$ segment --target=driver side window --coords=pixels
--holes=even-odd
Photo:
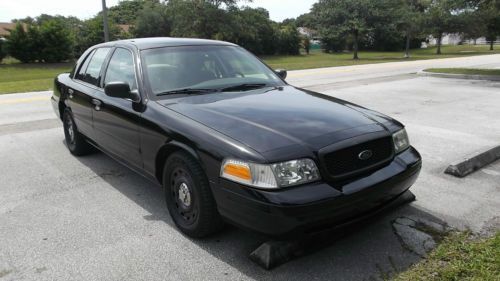
[[[128,50],[121,48],[117,48],[114,52],[111,58],[105,75],[104,84],[105,85],[111,82],[124,82],[129,84],[131,90],[137,90],[137,86],[135,74],[134,62],[132,53]]]

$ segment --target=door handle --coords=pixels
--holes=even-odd
[[[92,99],[92,104],[93,104],[96,111],[100,111],[101,109],[102,102],[101,101],[96,99]]]
[[[73,98],[74,90],[70,88],[68,90],[70,100],[71,99]]]

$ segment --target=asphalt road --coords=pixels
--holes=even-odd
[[[500,143],[500,119],[497,114],[500,101],[500,83],[478,81],[421,77],[411,74],[428,67],[471,66],[500,67],[500,55],[479,57],[321,69],[291,72],[288,80],[291,84],[302,86],[357,103],[390,115],[406,124],[412,143],[423,154],[424,164],[421,176],[413,188],[417,201],[374,219],[358,231],[350,233],[327,248],[283,265],[269,272],[254,265],[248,258],[248,254],[264,241],[261,237],[230,227],[225,232],[205,240],[197,241],[186,238],[176,230],[165,208],[161,192],[158,188],[101,153],[81,158],[71,156],[64,145],[61,124],[55,117],[48,100],[49,92],[6,95],[0,96],[0,280],[265,280],[367,280],[380,279],[407,268],[426,254],[421,249],[432,246],[432,237],[412,225],[411,221],[422,221],[429,226],[468,229],[479,232],[500,226],[500,163],[496,163],[464,179],[458,179],[442,174],[449,163],[471,153]]]

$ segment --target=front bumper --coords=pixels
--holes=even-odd
[[[411,187],[418,177],[421,167],[421,158],[418,152],[412,147],[394,158],[392,162],[375,171],[344,183],[332,184],[321,182],[275,191],[268,191],[252,189],[233,182],[221,179],[219,184],[212,186],[213,193],[217,203],[220,214],[229,222],[243,228],[270,236],[283,236],[298,235],[319,232],[334,228],[339,225],[348,223],[376,212],[392,202]]]

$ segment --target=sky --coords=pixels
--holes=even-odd
[[[101,7],[101,0],[0,0],[0,22],[9,22],[13,19],[20,18],[24,18],[28,16],[35,17],[43,13],[52,15],[75,16],[82,19],[87,19],[97,14]],[[254,0],[254,3],[247,3],[243,4],[253,7],[262,7],[268,9],[272,20],[279,21],[288,18],[293,18],[308,12],[312,6],[318,0]],[[109,7],[117,4],[120,0],[107,0],[107,6]]]

